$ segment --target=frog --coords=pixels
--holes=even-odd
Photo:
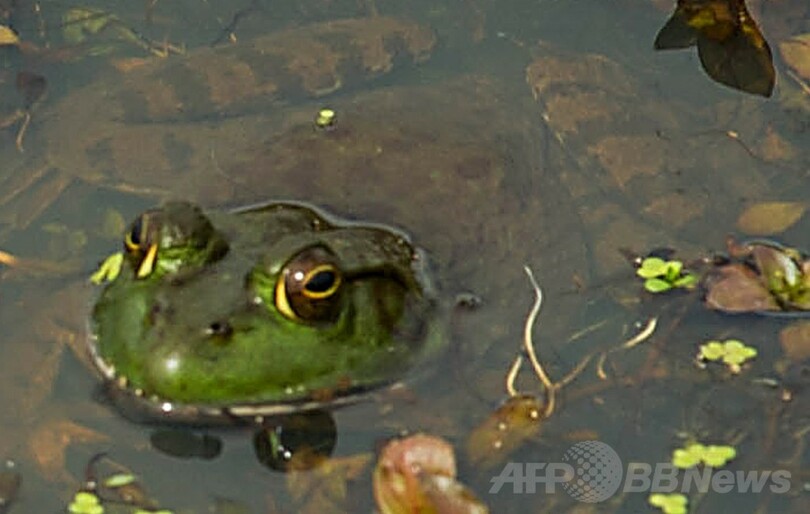
[[[695,98],[660,99],[660,84],[640,76],[614,56],[561,50],[552,44],[514,44],[520,62],[505,74],[486,69],[428,71],[437,38],[403,38],[395,34],[367,56],[397,55],[380,66],[348,66],[320,81],[290,80],[290,89],[262,90],[260,81],[228,80],[248,76],[255,60],[233,68],[244,45],[247,57],[257,55],[250,43],[196,51],[112,77],[73,92],[36,114],[29,133],[30,149],[38,137],[45,141],[45,163],[24,180],[56,175],[56,185],[44,190],[58,198],[75,182],[110,188],[159,203],[171,197],[226,211],[272,198],[305,200],[353,221],[375,220],[407,230],[436,264],[433,275],[441,297],[470,290],[483,300],[474,317],[454,312],[452,341],[462,341],[459,361],[471,380],[454,381],[451,374],[435,377],[415,393],[431,402],[406,411],[365,403],[343,412],[342,426],[363,432],[372,417],[389,430],[402,431],[416,425],[441,433],[460,434],[502,393],[504,369],[515,353],[530,294],[521,267],[532,264],[546,297],[541,316],[542,352],[570,351],[571,331],[594,304],[605,307],[591,296],[610,280],[631,272],[615,248],[623,245],[648,247],[706,240],[694,235],[709,216],[719,216],[709,229],[722,232],[735,213],[720,206],[695,177],[709,175],[713,188],[740,202],[771,195],[773,171],[751,165],[752,156],[740,142],[755,140],[768,121],[744,99],[694,105]],[[19,196],[5,205],[3,217],[21,227],[38,216]],[[336,24],[355,29],[406,26],[379,16]],[[293,29],[273,42],[282,48],[297,29],[310,37],[335,25],[334,21]],[[181,83],[212,96],[186,111]],[[312,122],[324,104],[336,113],[335,124],[323,128]],[[379,75],[400,70],[409,78],[399,85],[376,81]],[[620,325],[638,313],[631,307],[611,305]],[[353,38],[345,34],[326,46],[356,52],[359,47],[344,45]],[[130,396],[129,385],[110,380],[111,391]],[[727,136],[726,128],[743,126],[739,140]],[[418,24],[408,24],[413,32],[433,34]],[[411,53],[407,41],[427,42]],[[240,86],[259,93],[240,97]],[[85,308],[93,300],[71,300]],[[711,126],[709,135],[694,128]],[[437,417],[435,412],[464,413]],[[734,168],[734,177],[719,172]],[[615,331],[601,339],[615,340]],[[469,44],[471,55],[481,48]],[[341,62],[364,62],[356,57]]]
[[[345,223],[302,203],[270,202],[232,210],[203,213],[199,206],[176,200],[140,214],[125,232],[123,265],[102,290],[92,312],[90,347],[93,362],[116,391],[115,398],[139,401],[143,411],[165,421],[257,419],[351,402],[378,388],[391,385],[439,350],[445,340],[439,335],[435,303],[423,253],[401,232],[379,225]]]

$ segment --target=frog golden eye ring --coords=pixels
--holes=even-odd
[[[338,294],[342,281],[342,275],[333,255],[323,247],[313,247],[301,252],[288,262],[277,281],[275,291],[275,306],[285,316],[292,320],[325,321],[331,319],[338,301]]]
[[[299,292],[308,298],[315,300],[327,298],[333,295],[337,290],[341,282],[341,277],[338,270],[333,264],[329,263],[318,266],[307,273],[300,280],[302,286]]]
[[[149,245],[149,247],[138,267],[137,278],[144,278],[149,276],[154,270],[157,257],[158,245],[153,243]]]
[[[131,253],[135,253],[139,251],[143,242],[145,233],[146,224],[142,215],[133,224],[131,230],[125,234],[124,245],[126,250]]]

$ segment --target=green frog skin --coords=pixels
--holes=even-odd
[[[187,202],[171,202],[140,215],[128,228],[124,243],[124,260],[120,274],[104,287],[92,312],[90,353],[114,395],[168,420],[252,418],[348,403],[369,392],[397,382],[443,344],[435,324],[435,302],[424,269],[424,257],[403,234],[384,226],[341,222],[305,204],[272,202],[231,211],[206,212]]]

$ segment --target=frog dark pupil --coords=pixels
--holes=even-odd
[[[336,279],[335,271],[326,270],[324,271],[320,271],[311,277],[305,286],[306,290],[313,293],[324,293],[330,290],[334,286]]]
[[[132,245],[136,247],[140,246],[141,242],[141,234],[143,226],[142,218],[139,217],[135,222],[133,226],[129,235],[129,241]]]

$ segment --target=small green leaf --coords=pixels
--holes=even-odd
[[[736,457],[736,449],[731,446],[723,446],[711,445],[706,447],[702,457],[703,462],[708,466],[715,468],[724,466],[729,461]]]
[[[73,499],[73,503],[81,505],[95,505],[99,504],[99,500],[96,494],[86,491],[79,491],[74,495]]]
[[[723,343],[712,340],[700,346],[699,358],[710,361],[717,361],[724,357],[726,351]]]
[[[650,495],[648,502],[653,506],[659,508],[666,514],[686,514],[687,512],[688,499],[685,495],[678,493],[670,493],[666,494],[657,493]]]
[[[697,277],[690,273],[688,273],[676,279],[672,284],[675,287],[679,288],[690,289],[694,288],[697,283]]]
[[[681,273],[683,266],[682,262],[675,260],[666,262],[665,267],[665,271],[664,275],[665,279],[669,282],[673,282],[678,279]]]
[[[636,274],[642,278],[648,279],[662,276],[666,274],[667,268],[667,264],[664,260],[657,257],[648,257],[643,260],[640,266],[636,271]]]
[[[739,366],[757,355],[757,351],[755,348],[745,345],[741,341],[735,340],[727,340],[724,345],[724,351],[723,362],[728,365]]]
[[[645,280],[644,287],[648,292],[654,293],[659,293],[664,292],[670,290],[673,286],[668,282],[662,279],[658,278],[649,278]]]
[[[104,485],[109,488],[116,488],[125,486],[131,484],[136,481],[136,477],[134,475],[126,473],[119,473],[106,478],[104,481]]]
[[[68,512],[71,514],[103,514],[104,510],[103,506],[99,503],[99,499],[94,493],[86,491],[79,491],[74,495],[73,500],[68,507]]]
[[[701,463],[705,449],[704,445],[697,443],[693,443],[686,447],[674,450],[672,458],[672,463],[677,467],[683,469],[691,468]]]

